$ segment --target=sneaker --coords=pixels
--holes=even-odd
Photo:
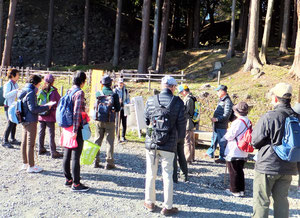
[[[178,208],[174,207],[170,209],[163,208],[161,211],[161,214],[166,216],[170,216],[175,214],[178,213]]]
[[[4,147],[10,148],[14,148],[9,142],[5,142],[1,145]]]
[[[300,193],[300,185],[298,188],[298,192]]]
[[[125,137],[121,137],[121,140],[119,141],[123,142],[127,142],[127,139]]]
[[[23,164],[21,168],[21,170],[27,170],[29,166],[28,164]]]
[[[71,187],[72,191],[77,192],[85,192],[89,190],[90,188],[80,183],[76,185],[76,184],[73,183],[72,188]]]
[[[241,197],[240,192],[231,192],[230,189],[226,189],[226,193],[233,196],[237,197]]]
[[[44,148],[40,148],[38,153],[40,154],[38,155],[42,155],[46,153],[48,151]]]
[[[56,151],[52,153],[51,156],[54,160],[55,159],[62,158],[63,156],[64,155],[60,153]]]
[[[148,211],[153,212],[154,211],[156,207],[154,203],[146,204],[148,203],[144,202],[144,206]]]
[[[244,197],[245,196],[245,192],[243,191],[238,192],[240,193],[240,197]]]
[[[67,180],[66,178],[65,186],[67,186],[71,187],[73,183],[73,182],[72,178],[71,180]]]
[[[16,145],[21,145],[21,142],[15,139],[12,139],[10,142],[11,144]]]
[[[42,168],[38,166],[34,166],[32,167],[28,166],[27,171],[29,173],[39,173],[43,171],[43,168]]]
[[[226,162],[226,161],[222,159],[219,159],[215,160],[215,163],[221,164],[225,164]]]

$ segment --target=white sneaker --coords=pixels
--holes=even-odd
[[[236,192],[235,194],[235,192],[231,192],[230,189],[227,189],[225,190],[227,194],[237,197],[241,197],[240,192]]]
[[[298,192],[300,193],[300,185],[298,188]]]
[[[25,170],[30,166],[28,164],[23,164],[20,170]]]
[[[38,167],[40,166],[36,166],[30,167],[28,165],[27,172],[30,173],[39,173],[44,170],[42,169],[44,168]]]
[[[243,197],[245,196],[245,192],[244,191],[240,191],[240,196]]]

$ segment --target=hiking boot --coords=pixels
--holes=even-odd
[[[64,155],[56,151],[52,153],[51,156],[53,159],[62,158],[63,156]]]
[[[10,142],[11,144],[16,145],[21,145],[21,142],[15,139],[12,139]]]
[[[109,170],[114,169],[117,167],[113,164],[106,164],[105,169],[105,170]]]
[[[28,173],[39,173],[43,171],[43,168],[42,168],[38,166],[34,166],[32,167],[28,167],[27,170]]]
[[[73,183],[73,182],[72,178],[71,180],[67,180],[66,178],[65,186],[67,186],[71,187]]]
[[[39,149],[39,155],[42,155],[46,153],[48,151],[43,147]]]
[[[4,142],[2,145],[3,147],[10,148],[15,148],[8,142]]]
[[[174,207],[170,209],[163,208],[161,211],[161,214],[165,216],[168,216],[173,215],[178,213],[178,208]]]
[[[96,159],[94,163],[94,168],[101,168],[101,166],[98,160],[97,162]]]
[[[73,183],[72,188],[71,188],[73,192],[85,192],[89,190],[90,188],[80,183],[76,185],[76,184]]]
[[[226,162],[226,161],[222,159],[219,159],[215,160],[215,163],[221,164],[225,164]]]
[[[154,203],[146,204],[148,203],[144,202],[144,206],[148,211],[153,212],[154,212],[154,211],[156,207]]]

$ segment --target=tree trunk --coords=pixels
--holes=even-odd
[[[213,26],[215,22],[214,15],[214,11],[212,8],[209,13],[210,21],[211,26]]]
[[[269,63],[267,59],[267,49],[269,41],[271,27],[272,15],[274,3],[274,0],[268,0],[268,5],[267,12],[265,20],[265,24],[263,38],[262,42],[260,55],[260,59],[263,65]]]
[[[159,39],[160,30],[161,12],[161,0],[156,0],[155,12],[153,36],[153,40],[152,57],[152,61],[151,68],[154,70],[156,67],[158,51]]]
[[[278,39],[279,43],[281,40],[281,36],[283,24],[284,16],[284,8],[285,0],[281,0],[280,2],[280,6],[279,11],[280,9],[279,25]]]
[[[88,20],[89,22],[89,9],[90,5],[89,0],[86,0],[85,3],[85,7],[84,24],[84,31],[83,48],[83,64],[86,65],[88,64],[88,36],[89,24]]]
[[[249,3],[248,15],[247,18],[248,22],[246,34],[246,39],[244,52],[242,62],[242,64],[245,64],[246,63],[248,50],[249,38],[250,25],[251,9],[252,1],[250,2]]]
[[[194,36],[193,47],[195,48],[199,48],[199,40],[200,24],[200,0],[196,0],[195,2],[194,15]]]
[[[162,9],[162,20],[161,29],[160,42],[159,47],[157,64],[156,69],[158,72],[159,73],[163,73],[164,71],[164,67],[166,52],[166,48],[168,35],[169,23],[169,18],[170,4],[170,0],[164,0],[163,6]]]
[[[232,14],[231,25],[230,40],[227,54],[226,58],[230,59],[232,57],[235,55],[234,45],[235,41],[235,14],[236,0],[232,0]]]
[[[143,4],[142,15],[142,27],[141,34],[140,49],[139,60],[138,69],[138,73],[146,73],[147,69],[148,56],[149,36],[149,28],[150,14],[151,0],[144,0]]]
[[[2,38],[3,32],[3,3],[4,5],[3,0],[0,0],[0,60],[2,57],[1,58],[2,54],[2,45],[3,45],[2,41],[3,37]]]
[[[293,22],[293,30],[291,43],[291,47],[294,48],[295,48],[296,41],[297,31],[297,0],[294,0],[294,7]]]
[[[52,66],[51,65],[52,57],[52,42],[53,30],[54,12],[54,0],[50,0],[49,5],[48,25],[48,31],[47,36],[46,49],[45,66],[48,67]]]
[[[116,15],[116,20],[115,35],[114,48],[113,65],[115,67],[119,64],[120,48],[120,41],[121,27],[122,9],[122,4],[123,0],[118,0],[118,3]]]
[[[285,0],[284,11],[284,15],[282,31],[281,42],[279,50],[279,55],[286,54],[288,54],[287,44],[288,42],[289,29],[290,7],[290,0]]]
[[[259,68],[262,66],[259,59],[258,54],[258,32],[259,12],[259,4],[260,0],[252,0],[250,12],[250,25],[248,43],[247,59],[245,64],[244,67],[244,72],[247,72],[254,68]]]
[[[6,66],[10,66],[11,58],[11,51],[13,38],[15,22],[15,14],[16,10],[17,0],[10,0],[9,12],[8,14],[7,25],[5,41],[2,59],[2,63],[1,65],[2,67]]]
[[[193,42],[193,11],[189,9],[188,11],[187,18],[187,32],[188,30],[187,37],[187,42],[188,48],[192,48]]]
[[[300,78],[300,18],[299,20],[300,12],[300,1],[297,1],[297,12],[298,20],[297,27],[298,31],[297,32],[296,44],[294,60],[292,67],[290,71],[290,73],[291,73],[299,78]]]

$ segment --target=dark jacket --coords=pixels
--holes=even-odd
[[[193,114],[194,116],[195,106],[195,97],[191,94],[193,93],[189,93],[184,99],[185,113],[185,117],[187,121],[186,124],[186,130],[190,130],[189,131],[194,129],[195,125],[192,120]]]
[[[22,113],[23,121],[26,122],[37,122],[38,120],[38,114],[45,111],[49,110],[49,107],[47,106],[39,106],[37,103],[36,89],[34,85],[30,83],[27,83],[20,94],[18,98],[22,100]]]
[[[186,120],[184,116],[184,104],[182,100],[178,97],[176,96],[177,99],[174,105],[171,109],[171,114],[172,119],[171,121],[171,125],[174,126],[173,130],[171,131],[169,140],[166,144],[158,146],[157,147],[158,150],[162,150],[171,152],[175,152],[177,147],[176,144],[178,139],[183,139],[185,138],[186,124]],[[144,114],[146,123],[148,125],[150,125],[151,117],[155,109],[154,100],[154,95],[147,100]],[[173,96],[172,92],[168,89],[164,89],[159,95],[159,98],[161,105],[166,106],[169,104]],[[155,149],[156,145],[151,143],[151,138],[147,135],[146,134],[146,139],[145,146],[146,144],[146,149]]]
[[[275,107],[274,111],[270,111],[263,115],[255,126],[253,130],[252,137],[252,143],[255,148],[259,150],[257,156],[257,160],[255,166],[255,170],[261,173],[268,174],[273,174],[292,175],[297,174],[297,164],[281,160],[277,155],[272,147],[272,146],[281,145],[284,134],[284,128],[285,120],[287,116],[293,115],[297,116],[297,114],[291,109],[290,105],[280,104]]]
[[[214,113],[213,117],[218,119],[218,122],[215,122],[215,129],[227,129],[228,127],[229,118],[232,112],[233,103],[228,95],[225,96],[219,100],[217,107]]]
[[[121,107],[120,105],[119,98],[118,94],[114,93],[112,89],[104,86],[102,90],[103,94],[106,95],[112,95],[114,100],[114,104],[115,112],[119,112]]]

